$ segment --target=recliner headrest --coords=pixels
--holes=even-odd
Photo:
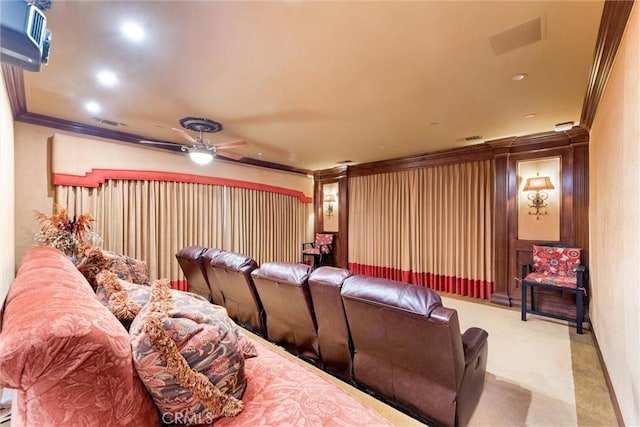
[[[314,282],[324,284],[326,285],[341,286],[346,279],[352,275],[351,271],[345,269],[333,267],[324,266],[316,269],[312,272],[309,278],[309,282]]]
[[[311,266],[303,264],[274,262],[262,264],[259,269],[257,269],[252,272],[252,276],[290,284],[302,285],[308,278],[312,270]]]
[[[409,312],[429,317],[432,311],[436,308],[442,306],[441,298],[436,292],[424,287],[386,279],[358,275],[347,278],[343,285],[341,295],[345,298],[349,298],[357,300],[365,301],[400,309]]]
[[[212,266],[221,267],[233,270],[238,271],[248,267],[252,267],[257,268],[258,266],[256,261],[252,258],[246,255],[241,254],[232,252],[221,251],[215,254],[211,257],[210,263]]]
[[[207,251],[207,247],[197,246],[190,246],[181,249],[176,253],[176,257],[180,257],[181,258],[197,260]]]

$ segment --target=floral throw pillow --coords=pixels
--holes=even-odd
[[[108,251],[95,248],[86,252],[84,258],[78,263],[77,268],[87,279],[95,291],[97,287],[96,277],[102,270],[108,270],[116,274],[119,278],[136,284],[145,285],[149,285],[150,283],[147,266],[144,261],[118,254]]]
[[[552,275],[566,277],[576,277],[576,268],[580,263],[581,249],[577,248],[542,246],[533,245],[533,259],[535,272],[547,275]]]
[[[196,420],[200,423],[210,423],[217,418],[237,415],[244,408],[241,399],[246,387],[244,368],[244,357],[257,354],[251,342],[243,337],[253,348],[252,352],[243,347],[236,332],[237,326],[228,317],[224,309],[182,292],[171,292],[167,280],[153,282],[150,303],[143,307],[131,324],[130,337],[136,370],[150,393],[165,420],[178,419]]]
[[[151,293],[151,286],[138,285],[118,278],[115,273],[108,270],[103,270],[95,278],[97,284],[96,293],[97,299],[113,313],[116,318],[128,329],[132,321],[140,311],[144,305],[148,303]]]
[[[151,286],[134,284],[118,278],[115,274],[107,270],[104,270],[95,277],[98,284],[96,291],[96,298],[113,313],[128,331],[132,321],[149,301],[151,296]],[[245,358],[257,356],[257,352],[252,341],[242,334],[242,329],[229,317],[225,307],[212,304],[202,296],[193,293],[170,289],[170,293],[180,300],[186,299],[190,301],[194,299],[199,301],[207,312],[215,312],[216,315],[207,320],[213,323],[223,321],[236,337]]]

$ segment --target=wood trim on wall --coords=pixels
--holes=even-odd
[[[519,304],[520,296],[515,290],[514,277],[519,276],[517,265],[525,252],[530,250],[532,241],[518,241],[517,234],[516,177],[515,160],[556,156],[562,156],[562,186],[563,190],[561,228],[561,241],[588,249],[588,147],[589,135],[585,128],[577,126],[565,132],[548,132],[489,141],[475,146],[352,166],[346,166],[315,172],[315,232],[322,232],[322,184],[339,181],[340,232],[338,237],[336,265],[345,268],[348,264],[348,177],[403,171],[412,169],[490,159],[494,160],[494,225],[495,233],[494,248],[495,252],[494,287],[492,302],[504,305]]]
[[[584,100],[580,123],[585,129],[590,130],[593,123],[599,102],[603,93],[621,40],[629,17],[634,4],[634,0],[605,0],[594,54],[594,59]]]
[[[339,231],[334,233],[334,266],[347,269],[348,263],[348,201],[348,166],[341,166],[330,169],[318,171],[314,172],[314,227],[316,233],[324,232],[323,216],[323,185],[334,183],[338,183],[338,211]]]
[[[491,147],[485,144],[475,144],[477,145],[459,148],[403,157],[381,161],[348,166],[348,176],[353,177],[415,169],[474,161],[485,160],[493,158],[493,151]]]
[[[530,261],[532,245],[546,242],[519,239],[517,233],[518,224],[516,170],[517,161],[556,156],[561,156],[561,173],[562,189],[560,235],[561,242],[581,247],[588,254],[588,146],[589,136],[586,130],[580,127],[575,127],[569,131],[557,133],[553,132],[514,138],[508,138],[487,142],[495,149],[495,244],[496,248],[495,287],[491,302],[507,305],[520,305],[520,288],[515,278],[520,276],[520,263]],[[539,302],[540,309],[565,313],[576,308],[553,296]],[[585,262],[589,259],[584,255]]]

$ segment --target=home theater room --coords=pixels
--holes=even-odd
[[[0,426],[167,426],[172,425],[257,426],[640,426],[640,216],[640,11],[636,1],[389,1],[214,1],[0,0],[0,242]]]

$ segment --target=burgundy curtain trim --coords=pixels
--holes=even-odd
[[[394,280],[426,287],[437,291],[450,293],[484,299],[491,299],[494,283],[481,280],[463,278],[441,275],[425,272],[420,273],[411,271],[405,271],[393,268],[349,263],[348,268],[355,274],[366,275]]]
[[[170,282],[170,288],[182,291],[188,291],[188,285],[186,280],[176,280]]]

